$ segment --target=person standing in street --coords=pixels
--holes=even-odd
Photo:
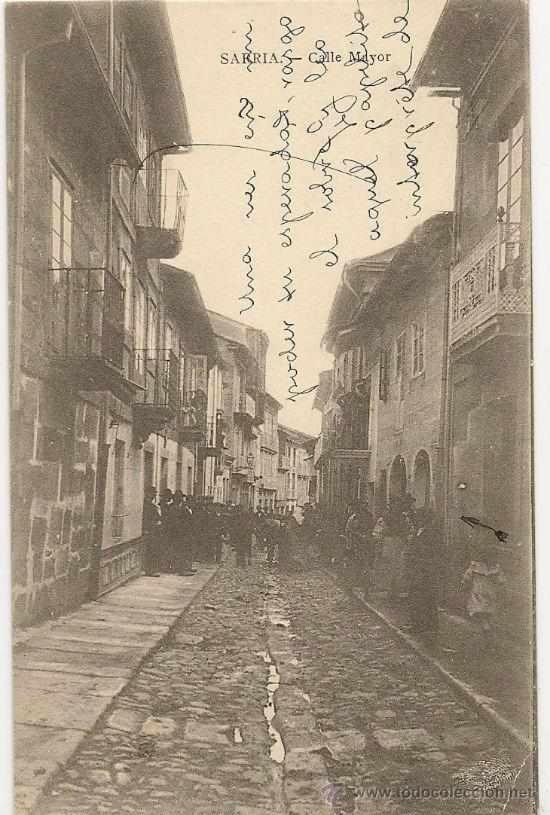
[[[160,577],[159,564],[159,552],[161,516],[160,510],[155,502],[156,496],[156,489],[153,487],[149,487],[146,492],[144,500],[142,522],[142,532],[144,548],[144,561],[146,576]]]
[[[191,576],[197,572],[193,568],[193,522],[192,511],[187,504],[185,497],[181,490],[177,490],[174,495],[173,516],[173,533],[176,545],[176,554],[175,563],[177,573],[182,576]]]
[[[236,551],[236,566],[242,566],[249,565],[251,560],[252,535],[253,531],[253,522],[248,512],[243,510],[242,506],[238,504],[233,523],[233,538]]]
[[[439,573],[441,566],[440,560],[441,544],[441,532],[432,511],[426,507],[417,510],[414,517],[414,532],[411,539],[408,556],[409,598],[409,613],[412,630],[429,644],[434,644],[437,638],[438,628]]]
[[[474,549],[472,553],[472,559],[461,581],[460,590],[466,591],[466,609],[469,617],[474,624],[476,630],[481,639],[483,647],[489,653],[493,652],[497,643],[495,632],[495,621],[500,605],[500,594],[506,579],[497,558],[496,550],[497,545],[494,539],[494,532],[478,526],[474,531]]]
[[[288,518],[286,517],[280,520],[278,539],[278,561],[279,567],[285,570],[288,569],[290,562],[290,553],[291,547],[289,523]]]
[[[173,495],[171,489],[167,488],[162,490],[160,498],[161,530],[159,560],[159,567],[161,571],[169,572],[173,569],[174,543],[171,533],[171,508],[173,501]]]

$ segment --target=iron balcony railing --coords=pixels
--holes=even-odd
[[[279,455],[278,460],[278,469],[285,471],[289,470],[290,468],[290,457],[286,455]]]
[[[136,209],[137,227],[149,227],[174,232],[181,242],[184,235],[188,192],[181,172],[174,168],[162,168],[155,177],[159,183],[152,184],[151,175],[145,168],[139,172],[137,192]]]
[[[222,448],[223,436],[221,430],[221,424],[219,419],[209,419],[207,423],[205,446],[212,448]]]
[[[146,348],[144,349],[135,349],[133,355],[132,378],[142,389],[135,398],[135,403],[156,407],[165,408],[176,414],[179,406],[179,386],[178,375],[179,371],[178,358],[172,350],[168,349]]]
[[[206,393],[201,389],[184,392],[180,391],[179,420],[180,429],[190,429],[206,433],[207,421],[207,398]]]
[[[498,223],[490,231],[452,270],[450,286],[450,344],[454,343],[478,329],[488,320],[498,314],[511,313],[530,313],[530,296],[528,271],[525,266],[520,238],[520,224]]]
[[[124,287],[108,269],[101,267],[49,267],[49,298],[47,337],[51,355],[58,358],[103,359],[119,369],[123,367],[124,320]]]

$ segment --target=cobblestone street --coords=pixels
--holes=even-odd
[[[143,665],[38,805],[38,815],[82,815],[134,813],[172,815],[313,815],[333,813],[463,813],[532,812],[527,801],[519,805],[489,798],[464,803],[469,790],[509,786],[527,757],[484,722],[430,668],[352,597],[347,596],[321,568],[298,565],[284,573],[265,564],[263,552],[255,552],[253,566],[236,569],[232,557],[188,608],[165,643]],[[453,787],[467,792],[461,798],[418,797],[425,788],[448,791]]]

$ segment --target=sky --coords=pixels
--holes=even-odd
[[[382,251],[406,239],[414,227],[437,212],[452,209],[454,175],[456,113],[448,99],[432,98],[422,89],[411,100],[404,84],[411,78],[444,5],[444,0],[408,0],[396,0],[352,2],[176,2],[168,5],[194,147],[184,155],[164,159],[182,170],[189,192],[184,249],[175,262],[195,275],[207,307],[267,331],[270,343],[267,364],[267,389],[284,405],[279,420],[314,435],[320,429],[320,414],[312,410],[313,392],[297,395],[317,384],[319,371],[331,367],[331,358],[321,344],[332,299],[346,262]],[[262,55],[252,65],[241,62],[245,50]],[[367,61],[350,63],[351,50]],[[419,188],[407,181],[413,175]]]

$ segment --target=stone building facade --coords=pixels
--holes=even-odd
[[[278,432],[278,439],[279,440],[277,510],[294,513],[299,516],[304,506],[311,502],[310,484],[314,476],[312,446],[315,442],[315,437],[279,423]]]
[[[450,258],[452,214],[444,213],[430,219],[415,229],[407,241],[378,255],[348,264],[344,271],[346,283],[338,288],[329,317],[325,339],[326,347],[335,355],[330,389],[322,379],[316,406],[322,413],[322,430],[316,453],[316,467],[319,472],[319,501],[341,513],[352,501],[367,501],[377,514],[383,512],[388,503],[411,492],[418,506],[431,505],[442,510],[441,447],[443,422],[442,397],[446,364],[445,342],[447,278]]]
[[[159,259],[175,257],[181,249],[185,214],[185,186],[179,172],[163,169],[161,153],[151,153],[161,145],[191,140],[167,14],[163,4],[93,3],[15,4],[7,10],[8,48],[7,63],[9,168],[8,172],[9,256],[12,334],[11,365],[13,453],[12,457],[14,622],[27,622],[63,611],[133,575],[141,570],[141,497],[151,469],[163,466],[148,439],[176,415],[178,404],[178,365],[163,316]],[[157,55],[151,72],[151,54]],[[182,459],[182,471],[190,466]]]
[[[268,339],[264,332],[212,311],[207,312],[216,339],[223,396],[223,409],[222,426],[225,446],[220,457],[218,477],[221,481],[224,502],[242,506],[248,509],[256,508],[260,475],[259,448],[260,428],[264,421],[266,400],[265,391],[266,359]]]
[[[455,203],[454,243],[448,295],[450,302],[448,342],[449,359],[447,398],[449,417],[445,446],[449,453],[445,462],[449,568],[453,579],[462,569],[470,554],[470,533],[459,519],[462,514],[474,516],[509,533],[510,547],[499,547],[498,556],[510,577],[506,601],[507,619],[528,629],[531,621],[531,541],[530,290],[530,148],[528,90],[527,5],[521,1],[464,3],[448,0],[414,80],[416,86],[428,86],[439,96],[450,97],[458,112],[458,146]],[[456,35],[458,19],[463,42],[457,48]]]
[[[259,482],[256,508],[268,512],[275,511],[277,504],[279,436],[278,431],[278,414],[283,406],[271,395],[266,392],[264,421],[261,427],[258,441],[259,473]]]

